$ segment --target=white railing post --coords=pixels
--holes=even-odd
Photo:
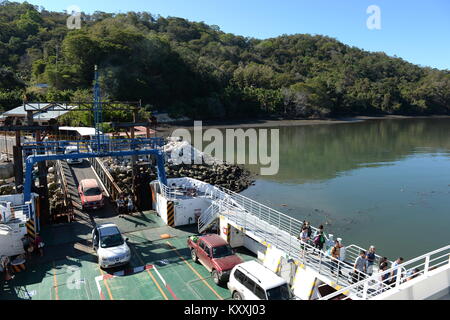
[[[425,260],[424,271],[424,275],[427,275],[429,271],[430,259],[430,255],[429,255],[427,256],[426,256]]]
[[[322,260],[323,256],[322,251],[320,251],[319,258],[319,266],[318,273],[321,274]]]
[[[289,254],[291,253],[292,243],[291,245],[292,241],[292,236],[291,229],[292,225],[292,221],[290,218],[289,231]]]
[[[398,287],[400,284],[401,279],[401,275],[402,271],[401,268],[397,268],[396,275],[396,282],[395,287]]]
[[[367,295],[368,291],[369,281],[365,281],[364,283],[363,292],[362,298],[365,300],[367,299]]]

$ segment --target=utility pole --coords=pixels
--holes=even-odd
[[[136,155],[132,155],[132,171],[133,175],[132,184],[133,202],[137,204],[140,204],[140,199],[138,199],[139,195],[138,189],[139,187],[139,182],[140,180],[138,176],[138,173],[136,164],[138,159]],[[133,124],[136,124],[138,115],[138,111],[137,108],[133,108]],[[134,125],[130,127],[131,131],[131,138],[134,142],[135,136],[135,127]]]
[[[15,170],[15,180],[16,190],[18,190],[19,186],[23,185],[23,157],[21,143],[21,134],[20,130],[19,130],[15,132],[15,146],[13,146],[13,154]]]

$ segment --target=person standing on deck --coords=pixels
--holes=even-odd
[[[26,257],[29,258],[31,257],[31,254],[34,250],[34,243],[29,234],[25,234],[25,235],[22,239],[24,250],[26,253]]]
[[[380,270],[383,263],[384,263],[388,265],[388,258],[386,257],[382,257],[379,262],[379,268]]]
[[[128,210],[128,213],[131,214],[133,212],[134,208],[133,199],[132,201],[132,197],[131,194],[128,198],[127,206]]]
[[[34,242],[36,250],[37,251],[39,251],[41,257],[45,256],[44,255],[43,251],[44,243],[39,233],[36,233],[36,237]]]
[[[116,201],[118,212],[119,215],[122,215],[124,213],[125,205],[124,195],[122,194],[121,194]]]
[[[306,221],[305,219],[302,223],[300,230],[300,233],[301,234],[302,231],[303,233],[303,229],[305,228],[307,222]],[[298,238],[300,239],[300,235],[299,236]]]
[[[319,234],[321,231],[323,235],[324,231],[324,226],[322,225],[320,225],[318,229],[315,231],[313,239],[314,238],[316,238]]]
[[[326,250],[331,250],[331,249],[334,245],[335,244],[334,235],[332,234],[328,234],[328,240],[326,240],[325,246]]]
[[[366,255],[364,250],[360,250],[360,255],[356,258],[353,269],[354,275],[355,275],[354,282],[357,282],[363,279],[365,274],[367,270],[367,262]]]
[[[308,238],[311,238],[312,234],[312,230],[310,222],[306,221],[304,226],[307,228]]]
[[[392,267],[393,269],[391,273],[391,280],[390,278],[391,284],[395,284],[399,268],[398,266],[403,263],[404,259],[401,257],[400,257],[393,263]],[[401,269],[400,272],[401,274]]]
[[[338,243],[339,241],[340,251],[340,261],[344,262],[346,257],[346,247],[343,245],[342,238],[337,238]]]
[[[342,273],[340,270],[340,252],[341,246],[339,242],[339,241],[336,240],[334,245],[331,250],[331,255],[332,259],[330,268],[332,273],[333,275],[336,268],[340,276]]]
[[[373,273],[373,269],[375,262],[376,259],[375,248],[374,246],[370,246],[369,250],[366,254],[367,260],[367,273],[370,277]]]
[[[320,250],[323,250],[324,245],[326,240],[325,239],[324,234],[323,236],[323,231],[318,231],[316,236],[315,237],[313,241],[316,248]]]
[[[1,256],[0,259],[0,266],[3,271],[4,275],[4,280],[7,281],[14,279],[15,276],[11,274],[10,267],[10,258],[7,256]]]
[[[383,291],[384,291],[386,287],[389,288],[389,278],[390,274],[389,272],[382,274],[388,269],[388,265],[386,262],[382,262],[379,267],[379,272],[380,276],[379,281],[381,282],[380,287],[379,289]]]
[[[309,238],[308,234],[308,230],[306,226],[304,226],[301,233],[300,232],[300,237],[299,237],[302,243],[303,254],[304,253],[307,251],[306,245],[310,238]]]

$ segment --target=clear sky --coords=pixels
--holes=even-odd
[[[165,17],[170,16],[181,17],[193,21],[203,21],[208,24],[217,25],[225,32],[262,39],[286,34],[305,33],[326,35],[333,37],[346,44],[372,51],[383,51],[390,55],[395,55],[416,64],[443,69],[450,69],[450,0],[444,0],[94,0],[28,0],[33,4],[43,6],[46,10],[59,11],[65,10],[71,5],[77,5],[83,12],[90,13],[97,11],[123,13],[129,11],[145,11]],[[381,30],[369,30],[366,23],[371,14],[367,14],[367,8],[372,5],[379,6],[381,13]]]

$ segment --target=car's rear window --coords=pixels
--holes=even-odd
[[[283,284],[283,285],[267,290],[268,301],[269,300],[289,300],[290,298],[290,294],[289,289],[287,284]]]
[[[213,252],[213,258],[220,258],[228,256],[233,255],[233,253],[232,248],[228,245],[222,245],[224,246],[215,247],[214,246],[212,250]]]
[[[90,187],[92,188],[85,189],[84,194],[87,196],[94,196],[101,195],[102,192],[101,192],[100,188],[96,187]]]

